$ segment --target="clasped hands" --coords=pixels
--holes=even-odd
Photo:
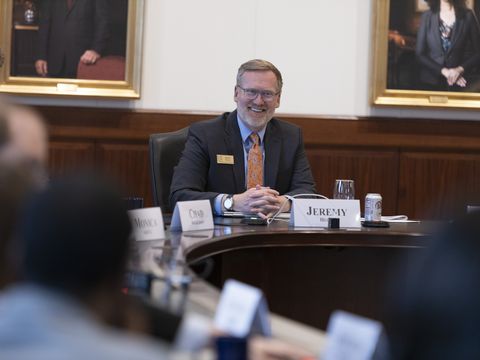
[[[464,72],[464,68],[460,66],[459,66],[455,68],[443,68],[441,71],[442,74],[446,79],[449,86],[453,86],[455,84],[461,87],[466,87],[467,83],[466,79],[462,76],[463,72]]]
[[[274,215],[282,206],[285,203],[281,211],[288,212],[290,209],[290,203],[286,197],[279,194],[279,192],[269,187],[264,187],[257,185],[256,187],[248,189],[248,190],[240,194],[236,194],[233,196],[234,210],[244,213],[253,213],[264,219],[266,219]]]

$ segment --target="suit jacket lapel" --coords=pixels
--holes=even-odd
[[[264,141],[264,153],[265,151],[264,167],[265,175],[264,173],[265,186],[269,186],[274,189],[276,189],[276,181],[278,170],[280,158],[281,146],[282,144],[280,130],[276,125],[273,118],[268,124],[265,134]]]
[[[436,16],[432,16],[432,26],[435,42],[437,43],[438,49],[443,49],[442,45],[441,38],[439,30],[439,14],[434,15]]]
[[[232,168],[233,172],[233,178],[235,186],[236,193],[240,193],[245,191],[245,173],[244,154],[244,150],[240,132],[237,121],[237,113],[238,112],[234,111],[229,114],[226,120],[226,125],[225,129],[226,133],[225,140],[225,144],[228,152],[234,156],[234,163]]]
[[[452,30],[451,45],[447,53],[450,53],[454,47],[459,37],[463,32],[463,28],[465,24],[464,18],[459,19],[458,16],[455,23],[455,24]]]

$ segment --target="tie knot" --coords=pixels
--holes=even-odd
[[[253,145],[259,145],[259,143],[260,139],[258,134],[256,133],[251,133],[250,138],[253,143]]]

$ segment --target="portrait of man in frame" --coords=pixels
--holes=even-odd
[[[125,80],[125,68],[128,0],[14,0],[13,17],[14,31],[12,35],[11,52],[11,76],[38,76],[60,78],[81,78],[99,80]],[[115,73],[113,68],[119,68]]]
[[[3,0],[0,6],[0,16],[4,21],[3,29],[0,33],[0,48],[4,61],[0,68],[0,92],[74,96],[129,98],[139,98],[143,5],[145,0]]]

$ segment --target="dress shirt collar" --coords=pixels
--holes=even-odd
[[[248,128],[243,122],[240,118],[240,117],[237,112],[237,121],[240,131],[243,143],[246,144],[249,140],[250,142],[249,137],[253,131]],[[264,145],[263,144],[264,136],[266,131],[266,127],[265,127],[260,131],[256,133],[259,135],[260,140],[260,144]]]

